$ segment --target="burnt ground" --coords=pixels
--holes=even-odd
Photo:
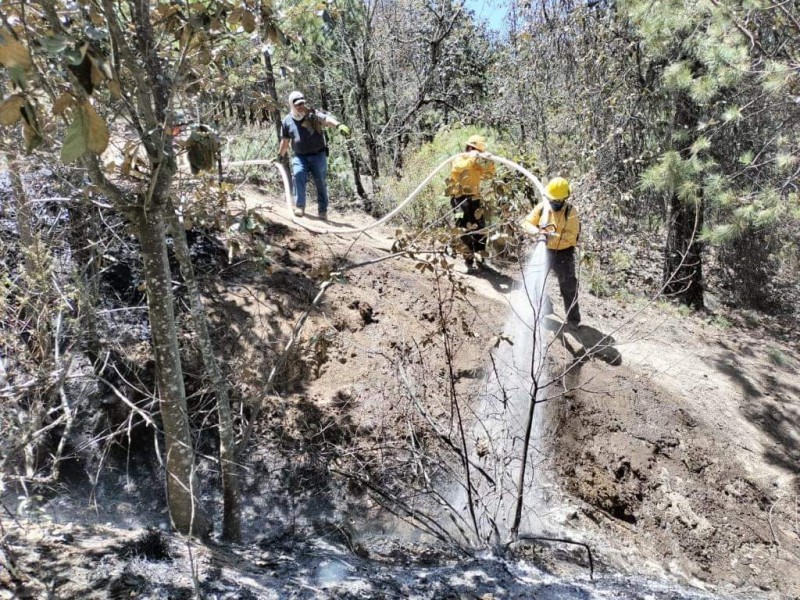
[[[508,310],[507,294],[519,274],[511,265],[467,277],[459,260],[451,268],[432,270],[411,257],[380,261],[390,253],[392,232],[385,230],[358,237],[315,235],[292,223],[280,204],[247,187],[247,206],[263,215],[261,261],[236,256],[228,263],[212,242],[205,290],[215,340],[233,385],[237,412],[257,404],[261,411],[244,467],[246,541],[242,547],[194,546],[191,555],[203,592],[229,598],[309,597],[552,598],[701,598],[703,587],[716,597],[800,598],[800,532],[797,518],[800,401],[797,348],[732,311],[693,315],[631,297],[581,296],[585,326],[575,336],[550,337],[550,374],[569,369],[548,410],[549,478],[556,482],[545,512],[551,512],[550,532],[590,543],[596,555],[599,583],[588,581],[583,551],[557,545],[500,559],[483,556],[466,559],[448,544],[421,536],[380,509],[384,504],[399,512],[430,491],[425,481],[443,481],[454,458],[445,440],[458,428],[453,399],[468,408],[486,372],[488,351],[496,342]],[[91,519],[82,516],[79,499],[66,511],[45,502],[40,513],[2,518],[20,578],[5,570],[0,582],[37,598],[44,586],[55,588],[54,597],[193,597],[189,548],[176,537],[142,531],[142,524],[164,525],[157,508],[158,485],[141,483],[138,497],[123,497],[130,483],[109,488]],[[263,385],[294,327],[332,271],[342,272],[318,304],[269,389]],[[368,217],[333,213],[333,221],[360,227]],[[202,465],[208,487],[216,483],[213,463]],[[138,510],[150,517],[120,521]],[[209,494],[208,505],[218,507],[219,497]],[[194,353],[187,339],[188,369]],[[521,556],[545,570],[536,572]]]

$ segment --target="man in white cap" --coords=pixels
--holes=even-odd
[[[279,157],[285,157],[291,144],[292,150],[292,170],[295,193],[295,215],[301,216],[305,215],[306,190],[309,174],[313,177],[317,190],[318,217],[327,221],[328,196],[327,185],[327,157],[328,151],[326,139],[323,132],[326,127],[336,127],[345,137],[349,136],[349,129],[328,113],[318,110],[311,110],[307,107],[305,98],[302,92],[294,91],[289,96],[290,114],[286,116],[282,123],[281,140],[279,148]]]

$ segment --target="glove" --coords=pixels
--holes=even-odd
[[[351,133],[349,128],[345,125],[343,124],[339,124],[337,128],[337,129],[344,137],[349,138]]]

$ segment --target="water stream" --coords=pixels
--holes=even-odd
[[[542,516],[544,483],[541,475],[544,450],[541,446],[544,406],[537,403],[530,414],[532,398],[541,398],[541,387],[546,380],[544,331],[541,320],[545,303],[545,284],[549,266],[545,244],[537,244],[528,257],[521,285],[510,294],[510,313],[499,344],[492,350],[486,376],[473,415],[474,422],[466,438],[473,459],[489,476],[472,475],[475,486],[472,498],[482,541],[504,542],[508,540],[521,502],[518,531],[526,533],[540,533],[544,526]],[[454,505],[466,511],[470,499],[464,486],[460,485]]]

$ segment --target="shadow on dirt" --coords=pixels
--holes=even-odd
[[[512,277],[487,265],[483,265],[481,269],[469,272],[469,275],[475,277],[483,279],[490,283],[494,289],[500,293],[506,294],[511,292],[514,289],[516,282]]]
[[[765,456],[771,464],[793,473],[797,473],[797,465],[800,460],[800,440],[797,435],[800,425],[800,387],[786,380],[788,378],[796,378],[796,363],[787,360],[784,364],[774,364],[756,372],[742,362],[735,352],[728,352],[715,361],[715,367],[742,390],[743,396],[740,409],[749,422],[759,427],[773,443],[766,449]],[[800,486],[800,481],[796,474],[794,480],[796,486]]]
[[[576,328],[566,328],[563,323],[552,316],[546,316],[544,320],[544,326],[546,330],[554,332],[557,338],[560,339],[577,363],[583,363],[591,359],[596,358],[612,366],[622,366],[622,354],[615,348],[616,340],[611,335],[606,334],[595,328],[587,325],[581,325]]]
[[[311,220],[315,226],[321,225],[330,228],[335,228],[356,229],[356,227],[351,223],[344,221],[336,221],[330,218],[324,220],[316,215],[305,214],[305,218]]]

